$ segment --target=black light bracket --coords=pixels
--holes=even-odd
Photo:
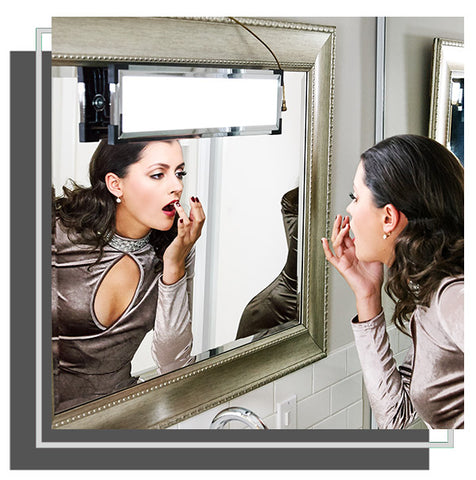
[[[111,108],[109,80],[109,67],[97,66],[99,67],[80,66],[77,73],[78,79],[79,101],[80,109],[79,138],[80,142],[96,142],[103,138],[108,137],[108,131],[110,123]]]

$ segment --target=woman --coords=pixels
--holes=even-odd
[[[153,329],[152,354],[160,375],[194,361],[191,356],[192,338],[189,306],[194,268],[194,244],[199,237],[205,218],[201,203],[195,197],[191,198],[190,217],[179,203],[183,189],[183,178],[186,174],[180,143],[175,140],[109,145],[104,141],[100,143],[90,162],[90,187],[63,188],[65,194],[53,202],[52,283],[53,356],[55,411],[60,411],[136,384],[138,379],[131,376],[131,360],[147,332]]]
[[[463,344],[464,234],[464,171],[455,156],[437,142],[421,136],[403,135],[389,138],[366,151],[362,156],[355,175],[352,200],[347,209],[352,219],[338,215],[334,223],[332,234],[333,253],[326,239],[321,239],[326,257],[350,285],[356,298],[357,316],[351,321],[368,396],[379,428],[404,428],[419,415],[431,428],[453,429],[464,427],[464,348]],[[392,319],[401,330],[406,331],[406,324],[414,342],[402,366],[397,370],[387,337],[381,299],[381,288],[383,280],[383,265],[388,266],[387,292],[396,303]],[[350,237],[351,229],[355,238]]]

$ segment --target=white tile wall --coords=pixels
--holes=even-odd
[[[246,394],[171,427],[175,429],[208,429],[213,417],[222,409],[232,406],[246,407],[258,415],[270,430],[277,428],[277,405],[293,395],[297,396],[297,429],[353,429],[370,428],[363,425],[364,392],[360,365],[354,343],[351,343],[329,354],[326,358]],[[392,326],[387,329],[397,363],[401,363],[412,341]],[[241,423],[231,422],[227,428],[245,428]]]

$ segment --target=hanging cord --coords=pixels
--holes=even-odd
[[[250,33],[251,34],[266,47],[269,52],[271,53],[275,60],[278,66],[279,70],[282,70],[280,63],[276,56],[269,46],[262,40],[250,29],[245,25],[233,17],[227,17],[230,19],[235,22]],[[283,91],[283,95],[281,111],[286,111],[287,109],[285,97],[285,92],[284,79],[282,75],[282,83],[281,81]]]

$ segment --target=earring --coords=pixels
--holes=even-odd
[[[391,234],[391,232],[387,232],[389,233],[385,233],[384,232],[383,237],[384,240],[388,238]]]
[[[120,197],[116,197],[116,201],[118,204],[122,202],[121,201]]]

